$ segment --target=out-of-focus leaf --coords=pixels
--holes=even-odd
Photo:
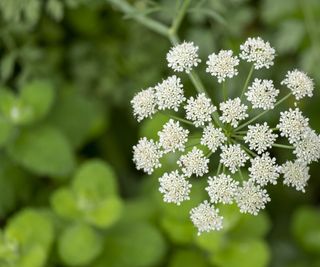
[[[62,2],[58,0],[49,0],[46,5],[47,12],[56,20],[59,21],[63,18],[64,12],[64,8]]]
[[[165,242],[162,236],[158,230],[149,224],[140,222],[141,223],[134,222],[130,223],[120,224],[113,228],[106,238],[105,248],[100,257],[95,263],[90,266],[95,267],[147,267],[156,265],[163,258],[166,248]]]
[[[65,135],[73,146],[77,148],[84,144],[87,140],[100,134],[106,127],[108,122],[106,117],[102,110],[99,107],[98,103],[68,88],[65,88],[64,92],[58,97],[57,102],[48,120],[58,127]]]
[[[117,193],[117,189],[116,178],[114,172],[110,166],[106,163],[101,160],[90,160],[81,165],[77,172],[73,181],[72,186],[76,193],[82,196],[92,200],[97,201],[102,199],[108,196],[113,195]]]
[[[282,19],[287,16],[291,15],[296,11],[299,4],[298,0],[284,0],[280,1],[276,0],[264,0],[262,3],[261,9],[262,17],[267,23],[273,23],[280,19]]]
[[[279,53],[283,53],[294,52],[298,49],[301,44],[302,40],[305,35],[305,28],[302,22],[303,21],[295,20],[288,20],[281,24],[278,31],[275,43],[275,45]]]
[[[45,81],[39,81],[39,80],[27,84],[21,88],[20,93],[20,99],[25,105],[30,107],[32,113],[32,117],[33,121],[38,120],[44,117],[49,111],[53,103],[54,99],[54,90],[50,83]]]
[[[76,200],[74,195],[72,191],[67,188],[62,188],[54,192],[54,193],[51,197],[51,203],[54,210],[57,214],[63,217],[73,219],[77,219],[81,217],[81,213],[77,206]]]
[[[262,212],[258,214],[260,215],[254,216],[246,214],[241,214],[239,220],[235,226],[232,230],[231,233],[233,237],[238,237],[239,239],[248,238],[263,238],[268,232],[270,228],[270,222],[268,217],[266,213]]]
[[[293,220],[292,230],[294,235],[296,239],[299,243],[305,250],[319,255],[320,251],[320,210],[310,207],[304,207],[297,210],[294,215]]]
[[[194,266],[201,267],[205,267],[209,266],[206,261],[205,259],[205,255],[200,252],[194,251],[196,250],[177,250],[173,255],[170,260],[169,267],[196,267]]]
[[[109,227],[119,220],[120,217],[122,213],[122,205],[123,207],[122,201],[119,197],[115,196],[112,196],[105,199],[100,203],[93,208],[88,209],[86,212],[85,217],[88,222],[94,225],[102,228],[106,228]]]
[[[44,175],[49,175],[55,177],[68,175],[73,170],[75,163],[75,159],[68,142],[62,134],[55,128],[48,126],[41,126],[31,129],[26,129],[20,132],[19,135],[14,142],[10,143],[7,150],[11,158],[35,174]]]
[[[8,141],[12,136],[14,132],[14,128],[13,126],[8,119],[4,118],[1,114],[0,117],[0,147],[3,147]]]
[[[163,126],[170,118],[167,116],[159,113],[159,114],[154,115],[152,119],[145,120],[141,126],[140,129],[140,135],[143,136],[144,136],[150,139],[158,140],[159,136],[158,138],[157,132],[161,130]]]
[[[83,224],[76,224],[69,227],[63,232],[58,241],[58,251],[60,256],[64,263],[70,266],[88,265],[99,255],[102,249],[102,245],[101,240],[96,232],[90,226]]]
[[[23,0],[3,0],[1,1],[0,2],[0,9],[2,14],[4,18],[7,22],[12,22],[25,23],[32,26],[37,22],[40,16],[41,12],[41,1],[39,0],[31,0],[27,1]]]
[[[16,53],[11,52],[4,55],[5,56],[1,59],[0,68],[1,78],[4,82],[8,80],[12,74],[13,72],[15,62],[16,58]]]
[[[0,249],[2,252],[6,251],[16,255],[6,258],[2,259],[10,265],[8,266],[31,267],[41,267],[45,265],[54,236],[53,226],[49,218],[41,212],[35,210],[27,209],[14,216],[9,222],[7,227],[6,227],[4,235],[0,243]],[[17,255],[15,249],[19,248],[20,253]]]
[[[246,240],[244,239],[240,241],[234,241],[229,243],[211,256],[211,261],[218,267],[267,267],[270,259],[270,253],[267,244],[262,241],[256,240]]]

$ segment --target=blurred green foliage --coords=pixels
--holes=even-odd
[[[204,192],[205,181],[199,181],[194,185],[190,201],[178,207],[163,203],[158,188],[159,171],[149,178],[134,170],[131,160],[131,148],[139,136],[155,137],[155,129],[160,129],[167,118],[161,115],[141,124],[140,131],[133,118],[129,104],[131,97],[139,90],[154,84],[168,74],[164,55],[171,45],[165,38],[135,22],[136,16],[147,15],[169,26],[182,1],[161,0],[157,1],[141,0],[64,0],[0,0],[0,225],[0,267],[52,267],[56,266],[125,267],[149,267],[156,266],[183,267],[265,267],[316,267],[320,266],[320,249],[319,166],[312,166],[312,178],[306,194],[302,195],[280,185],[271,191],[272,202],[265,212],[256,217],[240,214],[234,206],[220,208],[226,220],[224,230],[198,236],[188,217],[191,208],[207,197]],[[221,48],[235,49],[249,36],[260,35],[271,42],[278,51],[276,68],[262,74],[275,78],[281,77],[288,69],[299,67],[309,72],[319,84],[320,42],[320,2],[316,0],[193,0],[179,31],[181,39],[192,40],[199,45],[202,57]],[[316,129],[320,131],[319,108],[319,92],[318,87],[313,100],[302,104]],[[118,3],[129,3],[137,12],[124,15],[119,8]],[[166,169],[172,169],[177,155],[164,157],[163,164]],[[188,96],[194,91],[191,85],[183,76]],[[210,88],[214,87],[208,77],[203,76],[204,83]],[[239,81],[235,79],[232,86],[235,91]]]

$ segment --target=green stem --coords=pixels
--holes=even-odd
[[[188,74],[190,78],[198,93],[206,93],[203,85],[198,75],[193,71],[192,71]]]
[[[250,158],[251,156],[255,157],[258,155],[252,151],[245,146],[241,144],[241,147],[249,154]]]
[[[275,143],[277,144],[274,144],[271,146],[275,147],[287,149],[294,149],[294,147],[292,146],[280,144]]]
[[[216,175],[219,175],[221,170],[222,165],[220,161],[219,163]]]
[[[176,116],[168,113],[163,112],[161,113],[173,119],[180,121],[189,125],[195,126],[194,125],[194,124],[190,121]]]
[[[170,36],[171,35],[175,35],[177,32],[181,24],[186,13],[191,2],[191,0],[184,0],[176,15],[174,20],[173,21],[172,25],[169,31]]]
[[[243,183],[244,180],[244,177],[242,173],[241,168],[239,168],[239,171],[238,169],[240,176],[240,177]]]
[[[237,131],[245,127],[255,121],[259,118],[271,110],[266,110],[262,112],[261,113],[254,117],[250,120],[241,125],[237,128],[234,130]],[[277,102],[275,103],[274,107],[278,106],[280,104],[287,99],[293,94],[291,93],[288,94]]]
[[[242,101],[242,99],[247,88],[253,73],[254,67],[254,65],[252,65],[249,72],[243,87],[240,98]]]
[[[112,4],[116,7],[122,12],[133,17],[136,21],[142,24],[148,28],[162,35],[167,37],[169,34],[169,28],[165,25],[148,17],[147,17],[143,14],[141,14],[137,13],[136,9],[126,2],[127,1],[121,0],[107,0],[108,2]]]
[[[217,125],[221,128],[224,129],[223,125],[220,120],[219,117],[219,115],[217,111],[215,111],[212,115],[212,117],[214,121],[216,124]]]

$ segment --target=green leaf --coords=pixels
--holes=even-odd
[[[94,207],[88,210],[85,215],[87,222],[99,227],[104,228],[110,227],[112,225],[119,219],[122,213],[122,208],[123,206],[122,201],[119,197],[113,196],[107,198],[100,203]]]
[[[30,106],[21,101],[10,89],[6,88],[1,88],[0,91],[0,108],[4,116],[10,121],[14,124],[24,124],[29,123],[31,120],[32,122],[33,112]]]
[[[148,223],[139,223],[135,222],[133,223],[126,223],[117,225],[116,227],[112,229],[106,239],[106,243],[105,248],[100,258],[95,263],[89,266],[96,267],[143,267],[156,266],[163,257],[166,249],[164,240],[159,231]]]
[[[207,267],[208,265],[205,259],[205,255],[200,252],[190,249],[188,250],[176,250],[170,260],[169,267]]]
[[[269,262],[270,257],[270,253],[267,245],[265,242],[257,240],[243,240],[239,241],[231,242],[227,244],[220,250],[211,255],[211,259],[212,263],[219,267],[267,267]]]
[[[86,162],[79,167],[81,168],[78,169],[74,179],[72,185],[73,190],[80,196],[90,200],[98,201],[105,198],[105,197],[117,194],[117,188],[116,177],[111,166],[101,160],[95,159]]]
[[[68,175],[73,170],[75,163],[75,159],[68,142],[60,132],[54,128],[49,126],[40,126],[33,129],[26,129],[21,132],[14,142],[10,143],[7,150],[11,158],[32,172],[39,175],[60,176]]]
[[[97,233],[90,226],[83,224],[76,224],[69,227],[63,232],[58,241],[58,251],[61,258],[64,263],[68,265],[73,266],[86,265],[91,263],[100,253],[102,249],[102,244],[100,239]]]
[[[255,216],[250,215],[246,214],[242,214],[240,215],[240,219],[237,224],[231,232],[232,237],[238,237],[239,239],[248,238],[263,238],[268,232],[271,226],[270,221],[266,213],[260,211],[259,215]]]
[[[64,13],[64,8],[62,2],[61,2],[57,0],[49,0],[47,3],[46,8],[48,12],[56,21],[60,21],[63,17]]]
[[[305,35],[305,27],[302,21],[300,20],[287,20],[289,21],[284,21],[280,26],[275,43],[275,45],[279,53],[284,53],[293,52],[297,51],[301,44]]]
[[[38,120],[42,118],[47,114],[51,107],[53,103],[54,99],[54,90],[50,83],[45,81],[37,80],[32,82],[25,85],[20,91],[20,99],[25,105],[30,107],[32,114],[32,122]]]
[[[29,24],[27,25],[33,26],[38,20],[40,16],[41,12],[41,1],[37,0],[31,0],[27,1],[23,0],[4,0],[0,1],[0,9],[2,14],[4,18],[7,22],[15,22]]]
[[[158,138],[157,132],[161,130],[164,124],[170,119],[168,116],[159,113],[155,115],[154,115],[152,119],[145,120],[141,126],[140,129],[140,136],[144,136],[150,139],[158,140],[159,136]]]
[[[11,136],[12,136],[14,132],[14,128],[12,124],[5,118],[1,115],[0,116],[0,148],[6,144],[9,140]]]
[[[62,94],[58,97],[57,102],[52,111],[48,120],[62,131],[69,140],[73,147],[78,148],[91,138],[95,137],[100,134],[107,126],[108,121],[105,114],[97,102],[87,97],[76,92],[76,91],[69,88],[63,88],[65,89]]]
[[[77,206],[75,196],[72,191],[67,188],[62,188],[53,193],[51,197],[51,204],[55,212],[59,215],[65,218],[74,219],[82,218],[81,217],[81,213]]]
[[[5,234],[7,239],[17,243],[21,246],[25,246],[27,247],[34,244],[43,246],[45,248],[49,248],[53,241],[54,235],[54,231],[53,226],[50,220],[44,214],[39,211],[34,210],[30,209],[26,209],[18,213],[13,217],[10,220],[5,230]]]
[[[5,82],[10,78],[13,72],[14,66],[16,59],[16,53],[11,52],[4,55],[4,56],[1,60],[0,66],[1,80]]]
[[[298,242],[301,246],[303,248],[307,251],[319,255],[320,251],[320,211],[312,207],[303,207],[298,209],[295,213],[293,217],[293,221],[292,230],[295,237]]]

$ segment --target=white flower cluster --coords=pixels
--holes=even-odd
[[[211,100],[207,97],[206,97],[204,93],[202,93],[197,96],[197,98],[190,97],[187,101],[187,105],[184,107],[186,111],[186,118],[194,123],[195,127],[204,126],[205,122],[210,122],[211,120],[211,114],[216,111],[216,107],[212,105]]]
[[[249,85],[248,92],[244,94],[246,95],[249,102],[251,102],[253,108],[260,108],[266,110],[273,109],[276,101],[276,97],[278,96],[279,92],[279,90],[275,88],[272,80],[264,80],[258,79],[256,78],[252,84],[250,87]]]
[[[304,116],[297,106],[280,112],[279,122],[272,126],[265,121],[255,122],[265,114],[271,111],[292,95],[296,101],[313,95],[314,83],[304,72],[298,70],[288,71],[281,84],[286,86],[289,91],[284,97],[277,101],[280,91],[278,86],[271,80],[254,78],[250,85],[251,75],[258,69],[271,67],[274,63],[275,49],[259,37],[249,39],[240,46],[240,55],[235,55],[231,50],[223,50],[208,57],[206,71],[217,79],[217,85],[228,89],[228,79],[238,75],[239,58],[250,63],[253,67],[245,80],[244,90],[239,93],[239,97],[225,99],[216,107],[202,85],[198,87],[200,81],[193,70],[201,61],[198,55],[198,47],[191,42],[184,42],[172,48],[167,55],[168,66],[177,72],[185,72],[191,76],[191,80],[198,90],[198,94],[185,99],[182,80],[174,75],[151,87],[136,94],[131,101],[134,116],[139,122],[146,118],[152,117],[156,112],[161,111],[168,115],[168,120],[157,134],[159,140],[150,140],[145,137],[141,138],[133,148],[133,160],[137,169],[149,174],[161,166],[162,156],[169,153],[174,153],[170,160],[174,159],[176,169],[164,173],[159,179],[159,190],[165,202],[179,204],[190,199],[193,177],[200,178],[207,175],[207,187],[208,199],[190,211],[190,219],[198,229],[198,233],[223,229],[223,217],[215,205],[236,203],[241,213],[257,215],[267,204],[271,200],[265,186],[278,184],[281,178],[284,184],[304,193],[309,179],[309,164],[320,160],[320,135],[310,127],[308,118]],[[279,149],[288,149],[296,159],[281,163],[277,162],[276,156]],[[218,160],[210,155],[215,153],[219,155]],[[180,116],[185,113],[184,119]],[[223,86],[218,84],[224,82]]]
[[[231,78],[237,75],[238,73],[237,69],[235,67],[239,65],[239,60],[237,56],[233,56],[233,51],[229,50],[222,50],[217,54],[211,54],[208,58],[206,72],[210,73],[212,76],[216,76],[218,80],[219,83],[223,82],[227,78]]]
[[[246,42],[240,46],[241,53],[239,54],[240,58],[247,61],[248,62],[253,62],[253,63],[255,69],[260,69],[264,67],[268,69],[268,68],[274,64],[275,53],[275,49],[271,47],[269,42],[267,42],[263,41],[260,37],[256,38],[248,38]]]
[[[193,42],[182,42],[184,43],[178,45],[174,47],[168,52],[167,56],[168,66],[174,70],[174,71],[179,72],[186,71],[184,72],[189,73],[192,69],[194,67],[198,66],[198,65],[201,61],[198,56],[198,46],[195,46]]]
[[[230,99],[225,102],[220,103],[220,110],[222,113],[221,117],[220,115],[220,120],[224,123],[230,123],[234,128],[237,127],[240,121],[243,120],[249,116],[246,112],[248,108],[246,105],[242,104],[240,98],[236,98],[234,99]]]
[[[275,135],[266,122],[262,123],[264,124],[249,125],[247,133],[244,137],[244,141],[249,144],[250,149],[255,151],[259,154],[263,153],[265,151],[269,148],[271,148],[275,141],[278,136],[276,133]]]

